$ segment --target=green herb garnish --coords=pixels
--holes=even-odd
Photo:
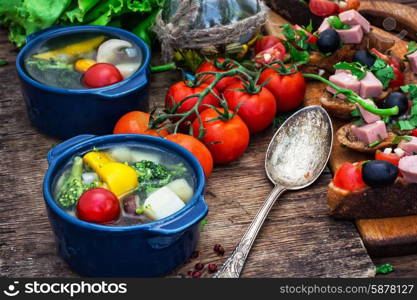
[[[403,131],[412,130],[416,127],[410,120],[399,120],[396,124],[398,125],[399,129]]]
[[[408,50],[406,55],[407,55],[411,54],[417,51],[417,42],[415,41],[410,41],[408,44]]]
[[[376,141],[374,142],[369,144],[368,147],[371,148],[375,147],[381,143],[383,141]]]
[[[331,27],[334,29],[342,30],[351,29],[352,27],[342,22],[340,18],[336,16],[332,16],[332,17],[327,18],[327,20]]]
[[[387,274],[392,272],[395,271],[394,267],[390,264],[382,264],[384,265],[377,266],[376,269],[376,274]]]
[[[208,219],[203,219],[200,223],[200,232],[204,232],[204,229],[208,221],[206,220]]]
[[[340,62],[335,65],[334,64],[334,69],[339,70],[347,70],[351,71],[352,75],[356,76],[358,80],[359,80],[363,79],[366,75],[366,71],[367,73],[366,67],[361,64],[358,62],[349,63],[347,62]]]
[[[391,81],[392,80],[396,78],[395,75],[393,68],[387,64],[384,60],[378,58],[375,62],[371,69],[376,77],[380,80],[383,85],[384,89],[386,89],[389,85]]]
[[[297,50],[290,42],[286,41],[285,44],[286,47],[289,52],[291,58],[295,63],[299,65],[302,64],[309,62],[309,57],[310,55],[308,51],[307,50],[301,51]]]
[[[392,144],[398,145],[396,144],[398,144],[403,140],[408,142],[412,140],[412,138],[408,136],[396,136],[392,142]]]
[[[4,66],[8,64],[8,62],[6,61],[1,60],[0,62],[0,66]]]
[[[361,117],[361,114],[359,109],[357,108],[356,108],[351,112],[351,116],[354,117]]]

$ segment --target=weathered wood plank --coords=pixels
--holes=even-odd
[[[2,166],[0,170],[0,189],[1,193],[0,210],[0,276],[74,276],[67,266],[56,254],[54,242],[46,214],[41,191],[43,176],[47,168],[45,157],[47,152],[57,141],[36,132],[28,122],[13,63],[16,53],[9,44],[2,44],[0,50],[0,58],[6,58],[11,64],[0,69],[0,117],[2,121],[0,125],[0,154],[2,158]],[[335,221],[327,217],[326,186],[330,179],[330,174],[327,169],[320,180],[307,190],[285,194],[272,210],[255,244],[243,273],[244,277],[353,277],[373,276],[373,266],[352,223]],[[174,274],[186,274],[197,261],[221,263],[233,249],[271,188],[263,169],[263,160],[268,141],[273,133],[273,128],[253,137],[248,151],[242,159],[229,165],[216,168],[208,183],[206,196],[210,209],[208,222],[202,235],[198,248],[201,252],[200,257],[179,269]],[[151,102],[160,106],[167,87],[178,79],[178,74],[167,73],[154,76],[152,81]],[[211,249],[216,242],[225,246],[226,253],[225,257],[216,257]],[[6,35],[2,30],[0,36]]]

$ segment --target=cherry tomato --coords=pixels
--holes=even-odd
[[[91,88],[98,88],[114,84],[123,80],[123,78],[120,72],[114,65],[106,63],[97,63],[88,68],[84,74],[82,78],[82,82],[86,87]]]
[[[300,26],[298,25],[294,25],[294,29],[297,31],[302,31],[308,36],[307,43],[312,44],[317,44],[318,36],[315,35],[310,32],[309,32]]]
[[[309,3],[309,7],[311,12],[315,15],[322,17],[326,17],[335,14],[339,9],[339,5],[329,0],[310,0]]]
[[[365,187],[366,185],[362,178],[362,168],[361,164],[357,163],[351,164],[353,163],[344,163],[337,171],[335,175],[333,180],[333,184],[337,187],[345,190],[352,191]]]
[[[411,134],[413,135],[411,136],[417,137],[417,129],[413,129]]]
[[[248,127],[251,133],[256,133],[261,131],[270,126],[274,119],[276,114],[276,103],[274,95],[266,88],[264,86],[259,93],[253,94],[238,90],[244,89],[244,84],[242,82],[231,85],[227,88],[223,95],[228,104],[229,108],[234,111],[239,104],[238,114]]]
[[[275,60],[279,60],[283,61],[285,57],[286,53],[286,51],[285,46],[281,43],[277,43],[272,47],[260,52],[256,54],[255,58],[255,62],[259,64],[269,64]]]
[[[231,162],[239,158],[247,149],[249,142],[249,129],[240,117],[236,115],[229,119],[224,120],[218,119],[219,115],[213,108],[208,108],[201,113],[201,117],[205,134],[202,140],[210,151],[213,157],[214,163],[219,164],[223,164]],[[200,124],[197,118],[193,123],[193,132],[195,137],[199,135]],[[218,110],[224,115],[224,109],[219,108]],[[233,113],[232,111],[228,111],[230,117]]]
[[[274,95],[277,103],[277,112],[284,112],[293,110],[299,107],[302,103],[305,95],[306,89],[306,85],[305,80],[301,72],[297,72],[292,74],[286,75],[282,75],[273,69],[267,68],[261,74],[259,81],[261,84],[269,80],[265,87]]]
[[[93,188],[83,193],[79,199],[77,204],[76,211],[77,217],[82,220],[89,222],[100,223],[106,223],[114,220],[118,218],[120,214],[120,204],[118,199],[111,191],[101,188]]]
[[[165,100],[165,109],[168,110],[172,109],[173,106],[180,102],[188,96],[201,93],[208,87],[209,84],[203,83],[199,86],[195,87],[186,86],[188,85],[182,81],[171,86],[168,91]],[[183,113],[188,111],[194,107],[198,100],[198,97],[192,97],[182,102],[177,109],[175,113]],[[198,110],[200,112],[207,108],[206,104],[212,105],[218,107],[219,103],[218,99],[212,94],[208,94],[203,100]],[[196,117],[196,113],[193,113],[181,124],[180,128],[183,130],[187,130]],[[179,120],[179,118],[175,118],[171,121],[175,122]],[[212,90],[218,95],[217,89]]]
[[[375,155],[375,159],[378,160],[382,160],[387,161],[398,167],[399,163],[399,162],[402,157],[401,157],[395,153],[386,153],[379,150],[377,150]]]
[[[178,133],[176,134],[171,134],[165,137],[167,139],[185,148],[193,154],[198,160],[203,168],[206,177],[209,177],[212,171],[213,167],[213,159],[211,154],[207,147],[195,137],[184,134]]]
[[[264,36],[256,40],[255,49],[255,53],[257,54],[266,50],[276,45],[277,44],[282,43],[281,39],[275,36],[269,36],[271,35],[267,36]]]
[[[202,63],[197,70],[196,73],[209,72],[220,72],[220,73],[224,72],[233,68],[233,66],[228,66],[231,67],[224,70],[219,68],[214,64],[218,63],[223,64],[225,59],[221,58],[216,58],[217,62],[214,61],[208,62],[207,61]],[[225,90],[227,86],[240,81],[238,77],[236,76],[232,76],[230,77],[226,77],[221,79],[215,86],[216,90],[221,93]],[[205,83],[209,84],[213,82],[215,76],[211,75],[206,75],[204,76],[205,80]]]
[[[145,112],[139,111],[133,111],[128,113],[127,113],[120,118],[117,122],[113,130],[113,134],[139,134],[150,135],[159,137],[163,137],[168,135],[168,131],[163,129],[148,129],[149,124],[150,114]]]
[[[360,6],[360,1],[358,0],[347,0],[347,2],[345,6],[340,6],[339,4],[339,11],[341,12],[353,9],[354,10],[358,10],[358,9]]]

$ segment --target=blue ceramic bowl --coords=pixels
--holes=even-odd
[[[58,252],[75,272],[85,276],[102,277],[151,277],[160,276],[168,273],[187,260],[195,249],[199,236],[199,223],[209,212],[203,196],[205,184],[204,172],[195,157],[186,149],[167,140],[156,137],[141,135],[110,135],[98,137],[91,135],[80,135],[58,145],[48,153],[49,168],[44,179],[43,192],[49,218],[57,244]],[[175,154],[188,163],[196,179],[195,192],[191,201],[181,210],[172,215],[157,221],[133,226],[115,227],[89,223],[78,219],[65,212],[53,199],[52,192],[54,180],[66,164],[76,155],[80,155],[89,151],[94,147],[102,147],[121,144],[153,147]]]
[[[150,56],[150,51],[145,42],[130,32],[116,28],[104,26],[74,26],[72,27],[52,27],[28,36],[26,45],[20,52],[16,61],[16,65],[21,84],[22,94],[26,103],[28,115],[31,122],[37,129],[46,134],[58,138],[66,139],[81,134],[110,134],[117,120],[124,114],[133,110],[148,111],[148,90],[150,74],[149,68]],[[101,88],[80,90],[59,88],[46,85],[31,78],[24,69],[24,59],[31,50],[42,42],[55,37],[75,33],[95,33],[109,34],[116,37],[127,40],[137,45],[142,52],[143,58],[142,65],[137,72],[127,79],[113,85]]]

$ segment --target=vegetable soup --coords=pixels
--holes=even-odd
[[[84,221],[112,226],[125,226],[146,223],[164,218],[182,209],[193,197],[196,180],[188,164],[178,156],[158,149],[130,145],[128,146],[114,146],[102,149],[93,149],[81,156],[74,157],[57,177],[54,184],[54,199],[67,213]]]
[[[142,52],[133,42],[103,33],[86,32],[67,34],[52,38],[40,43],[32,49],[24,59],[24,66],[29,76],[38,81],[50,86],[68,89],[79,89],[98,88],[114,84],[132,76],[139,68],[142,62]]]

